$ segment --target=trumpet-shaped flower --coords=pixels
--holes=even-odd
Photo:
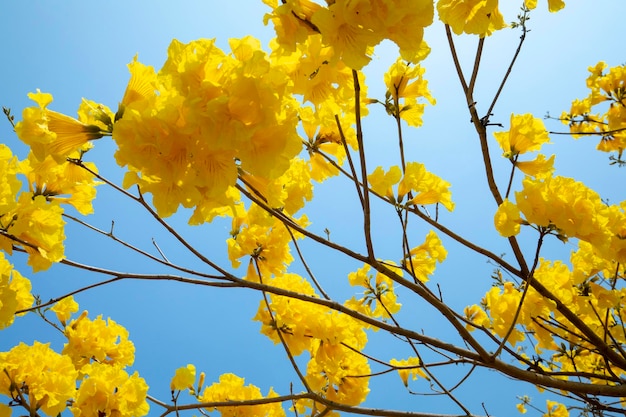
[[[194,365],[189,364],[185,367],[181,367],[176,370],[174,376],[171,381],[170,385],[171,391],[178,390],[193,389],[193,385],[195,381],[196,377],[196,370]]]
[[[512,114],[510,121],[510,130],[507,132],[494,132],[495,137],[504,153],[503,156],[510,158],[518,154],[539,150],[542,145],[549,142],[549,137],[544,125],[540,119],[535,118],[530,114],[518,115]]]
[[[502,236],[507,237],[516,235],[520,232],[521,219],[519,210],[516,205],[506,198],[497,210],[494,219],[495,228]]]
[[[38,103],[38,107],[31,107],[23,110],[23,120],[16,124],[15,130],[19,138],[29,146],[37,159],[42,160],[49,155],[61,162],[71,153],[87,145],[90,140],[101,138],[106,132],[101,131],[100,127],[96,125],[87,125],[69,116],[48,109],[47,107],[52,101],[52,94],[42,93],[38,89],[37,93],[28,93],[29,98]]]
[[[464,32],[468,34],[475,34],[482,37],[490,35],[495,31],[506,27],[503,17],[498,8],[498,0],[439,0],[437,3],[437,9],[439,13],[439,17],[442,22],[450,26],[455,34],[459,35]]]

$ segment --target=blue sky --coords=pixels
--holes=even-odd
[[[165,59],[167,47],[173,38],[186,42],[199,38],[216,38],[219,46],[227,50],[227,39],[252,34],[266,45],[274,32],[261,21],[266,7],[259,1],[248,0],[214,1],[5,2],[0,19],[0,32],[5,58],[0,65],[0,105],[10,107],[18,120],[22,109],[32,104],[25,95],[38,88],[55,96],[51,108],[73,116],[83,96],[116,108],[128,81],[127,63],[138,53],[140,61],[159,69]],[[153,395],[165,401],[169,397],[169,380],[175,368],[191,363],[207,374],[207,384],[216,381],[221,373],[234,372],[267,392],[270,386],[283,395],[289,392],[289,383],[296,380],[281,348],[260,335],[253,317],[261,297],[249,290],[199,289],[171,283],[123,282],[81,294],[76,301],[93,316],[101,314],[127,326],[138,353],[134,367],[147,380]],[[491,120],[507,125],[511,113],[532,113],[538,117],[569,109],[572,99],[585,97],[587,68],[602,59],[612,66],[624,63],[624,45],[618,33],[626,8],[622,0],[567,1],[567,7],[557,14],[549,14],[542,0],[528,24],[532,30]],[[451,183],[456,212],[442,215],[446,225],[498,253],[502,243],[490,228],[495,207],[489,196],[479,158],[479,149],[446,45],[443,26],[436,23],[425,32],[433,53],[425,60],[426,76],[438,105],[427,107],[423,128],[407,133],[407,154]],[[118,235],[153,253],[152,238],[170,258],[195,266],[199,265],[136,206],[101,186],[95,206],[96,214],[86,220],[107,231],[113,219]],[[553,143],[544,151],[557,153],[557,173],[581,180],[613,202],[623,200],[624,171],[608,165],[607,155],[594,151],[597,139],[577,140],[553,135]],[[431,284],[440,286],[445,299],[458,308],[478,302],[491,283],[489,279],[493,267],[467,250],[443,240],[450,253],[448,261],[440,267]],[[336,240],[359,246],[358,226],[345,226],[354,216],[356,201],[344,182],[335,181],[316,189],[316,199],[307,210],[317,233],[328,227]],[[162,270],[97,235],[71,224],[68,229],[67,255],[71,260],[133,272],[158,272]],[[492,372],[483,372],[469,381],[459,393],[472,412],[481,414],[483,401],[491,415],[514,414],[515,395],[538,395],[532,386],[521,387]],[[366,406],[457,414],[459,410],[442,397],[408,395],[395,373],[372,383],[372,393]],[[519,39],[519,31],[506,30],[487,40],[477,91],[478,107],[487,108]],[[43,274],[32,275],[18,253],[11,261],[33,281],[34,289],[44,301],[102,278],[58,266]],[[396,164],[394,124],[378,110],[365,120],[365,137],[370,166]],[[360,267],[314,245],[306,244],[308,259],[323,282],[340,300],[349,298],[346,273]],[[225,221],[197,228],[185,227],[185,215],[170,219],[201,250],[228,266],[224,243],[229,226]],[[62,340],[36,316],[28,315],[0,334],[0,352],[20,341],[51,341],[56,348],[62,348]],[[424,304],[407,297],[402,318],[410,326],[456,342],[456,338]],[[382,74],[395,59],[395,45],[381,44],[367,73],[371,96],[383,99]],[[110,157],[115,150],[111,141],[102,141],[90,154],[104,176],[119,182],[122,172]],[[409,352],[390,339],[372,333],[368,349],[384,358],[408,356]],[[382,254],[394,260],[397,236],[383,220],[374,229]],[[0,122],[0,141],[11,146],[22,159],[26,154],[7,122]],[[458,39],[457,47],[467,69],[471,65],[477,39]],[[573,247],[550,241],[545,257],[565,257]],[[520,2],[501,1],[507,22],[514,20]],[[498,159],[496,169],[503,187],[509,162]],[[546,120],[548,130],[565,131],[565,125]],[[449,382],[461,376],[455,370],[440,373]],[[429,392],[427,383],[412,385],[414,391]],[[415,225],[417,236],[426,235],[427,225]],[[492,154],[496,160],[500,154],[493,141]],[[162,411],[153,405],[151,415],[157,415]]]

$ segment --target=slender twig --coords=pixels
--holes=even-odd
[[[345,171],[337,164],[331,159],[327,157],[327,160],[331,161],[335,167],[339,169],[346,177],[351,179],[354,182],[359,200],[363,209],[365,208],[365,204],[363,194],[361,190],[361,186],[362,184],[358,181],[358,177],[355,166],[350,153],[345,135],[339,119],[338,115],[335,115],[335,119],[337,126],[339,134],[350,169],[351,175]],[[316,150],[319,154],[325,156],[325,154],[317,149]]]
[[[365,242],[369,259],[374,260],[375,256],[371,234],[371,216],[369,192],[366,161],[362,129],[361,110],[360,86],[358,74],[357,70],[352,70],[355,96],[355,112],[356,136],[358,145],[359,159],[361,170],[361,176],[363,195],[363,202],[364,230]]]

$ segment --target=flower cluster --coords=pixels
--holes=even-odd
[[[289,52],[295,50],[296,44],[304,42],[308,36],[319,34],[323,45],[332,48],[327,62],[332,65],[340,60],[351,69],[361,69],[370,61],[373,48],[386,38],[398,44],[402,58],[413,62],[420,52],[424,28],[432,24],[434,16],[434,6],[431,0],[354,1],[338,0],[330,2],[324,7],[309,0],[298,0],[278,2],[278,0],[263,0],[266,4],[272,8],[272,12],[266,15],[266,21],[272,21],[277,35],[277,41],[281,48]]]
[[[151,90],[137,89],[143,93],[130,94],[118,115],[119,120],[114,125],[113,136],[119,148],[115,155],[119,165],[128,167],[123,186],[139,185],[142,191],[152,193],[154,205],[161,216],[172,215],[180,205],[202,211],[206,222],[237,201],[237,194],[229,191],[235,184],[239,170],[271,180],[280,176],[288,169],[290,160],[300,151],[301,142],[295,128],[297,123],[297,102],[286,93],[287,77],[270,65],[257,40],[250,38],[230,41],[232,53],[228,55],[219,49],[212,40],[199,40],[184,44],[174,40],[168,50],[168,58],[158,74],[137,63],[131,66],[130,90],[134,85],[151,86]]]
[[[570,131],[575,138],[591,134],[601,136],[601,140],[596,149],[605,152],[617,152],[620,158],[626,146],[626,66],[623,65],[609,68],[606,63],[600,62],[589,68],[590,75],[587,79],[587,86],[590,91],[589,95],[583,99],[574,100],[569,112],[563,112],[561,120],[570,127]],[[603,110],[601,104],[605,105]]]
[[[251,400],[276,397],[278,395],[271,389],[266,397],[263,396],[259,388],[253,385],[244,385],[245,380],[233,374],[224,374],[219,377],[219,382],[213,384],[205,388],[201,395],[198,396],[198,400],[203,403],[220,402],[231,402]],[[245,406],[225,406],[207,407],[207,411],[218,410],[223,417],[281,417],[286,415],[279,401],[274,403]]]
[[[395,117],[399,117],[407,122],[409,126],[418,127],[422,125],[422,116],[424,112],[425,104],[417,102],[419,98],[426,99],[430,104],[434,105],[435,101],[430,94],[427,81],[423,77],[425,69],[419,65],[413,65],[398,58],[385,74],[384,81],[387,89],[385,106],[388,113]],[[423,57],[429,53],[429,48],[424,48]]]
[[[49,345],[36,342],[31,346],[21,343],[7,352],[0,352],[0,393],[12,399],[14,404],[22,407],[34,414],[40,409],[48,415],[58,415],[68,407],[75,416],[115,415],[122,417],[142,417],[150,410],[146,400],[148,386],[136,372],[130,376],[124,369],[134,361],[134,347],[128,339],[128,331],[110,320],[106,322],[99,317],[92,322],[85,311],[76,319],[66,324],[72,314],[78,311],[78,306],[72,297],[66,297],[52,308],[60,322],[68,341],[61,353],[55,352]]]
[[[0,330],[9,326],[14,322],[15,315],[17,311],[29,308],[34,303],[34,298],[31,293],[31,282],[20,274],[6,259],[3,253],[0,251]]]
[[[307,382],[312,389],[329,400],[349,405],[355,405],[364,401],[369,390],[368,385],[370,369],[366,358],[359,353],[365,346],[368,340],[362,324],[353,318],[322,305],[285,296],[270,294],[269,303],[261,302],[255,319],[262,323],[261,331],[276,343],[283,341],[292,355],[297,356],[306,351],[310,354],[306,376]],[[307,281],[295,274],[285,274],[263,281],[268,285],[316,298],[315,291]],[[296,403],[298,412],[304,412],[305,408],[324,410],[323,405],[310,401],[300,401]]]

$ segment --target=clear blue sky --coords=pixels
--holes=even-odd
[[[266,7],[258,0],[213,1],[5,2],[0,13],[0,32],[5,56],[0,66],[0,105],[11,108],[19,120],[22,108],[32,105],[25,94],[39,88],[54,95],[53,109],[73,116],[83,96],[116,108],[128,81],[127,63],[138,53],[140,61],[159,69],[165,59],[167,46],[174,37],[185,43],[198,38],[217,38],[218,45],[227,50],[227,38],[254,34],[266,45],[274,32],[261,22]],[[261,298],[250,290],[210,290],[165,283],[125,282],[94,290],[76,297],[82,309],[88,309],[91,317],[101,314],[126,326],[137,349],[135,368],[149,382],[151,394],[165,401],[169,395],[169,379],[176,368],[191,362],[207,374],[207,384],[217,380],[221,373],[234,372],[267,392],[270,386],[283,395],[297,378],[287,363],[283,350],[258,333],[259,325],[251,320]],[[617,34],[626,11],[623,0],[568,1],[565,9],[557,14],[548,14],[545,0],[541,0],[530,21],[531,33],[491,120],[507,124],[511,113],[557,114],[569,108],[572,99],[585,97],[587,68],[602,59],[612,66],[624,63],[623,38]],[[457,211],[444,217],[446,224],[497,253],[501,243],[489,229],[495,208],[484,182],[477,143],[446,44],[443,26],[437,23],[425,33],[433,52],[425,62],[426,76],[438,105],[426,108],[424,127],[407,135],[409,158],[425,163],[428,168],[450,182]],[[134,205],[128,203],[101,186],[90,223],[107,230],[114,219],[116,234],[153,253],[152,237],[168,256],[182,263],[194,261]],[[593,151],[597,139],[575,141],[554,135],[551,147],[557,155],[556,165],[558,174],[578,178],[612,201],[621,201],[625,171],[608,166],[607,156]],[[445,299],[459,308],[478,302],[490,285],[491,266],[484,260],[444,240],[450,254],[431,283],[440,285]],[[80,262],[137,272],[159,272],[159,268],[94,234],[72,225],[68,230],[67,257]],[[308,208],[315,232],[329,227],[335,240],[354,243],[354,227],[346,227],[346,222],[354,218],[355,196],[346,191],[345,184],[331,182],[315,191],[319,199]],[[483,401],[491,415],[513,415],[516,395],[538,395],[533,386],[521,387],[486,371],[465,384],[459,394],[474,413],[481,414]],[[477,91],[478,106],[485,110],[517,44],[519,31],[507,30],[487,40]],[[460,412],[447,400],[437,397],[407,395],[395,374],[372,383],[372,393],[367,406],[447,413]],[[45,300],[101,279],[63,267],[54,267],[44,274],[32,275],[18,253],[12,260],[33,281],[34,289]],[[308,244],[309,260],[322,282],[341,300],[348,298],[346,273],[359,267]],[[396,142],[392,120],[378,112],[366,120],[367,153],[372,159],[368,166],[397,164],[397,156],[388,149]],[[196,246],[227,265],[224,242],[229,225],[224,222],[194,230],[185,226],[185,216],[171,219]],[[31,314],[0,334],[0,352],[20,341],[50,341],[60,350],[62,339]],[[444,338],[456,340],[428,308],[409,299],[402,300],[407,312],[402,317],[407,325]],[[371,95],[383,98],[382,73],[395,58],[395,47],[386,43],[378,48],[368,78]],[[92,154],[102,174],[116,181],[123,175],[111,158],[114,144],[102,141]],[[372,353],[387,359],[411,354],[389,339],[373,334],[369,345]],[[7,122],[0,122],[0,141],[11,146],[22,159],[26,154]],[[390,242],[387,256],[392,259],[397,253],[388,224],[378,224],[375,232],[381,247]],[[470,38],[456,44],[469,69],[477,40]],[[506,21],[513,21],[521,2],[502,0]],[[545,256],[565,256],[572,248],[552,241]],[[500,178],[503,186],[509,162],[498,159]],[[564,126],[547,120],[548,130],[564,131]],[[412,385],[414,391],[429,392],[427,383]],[[441,374],[447,382],[461,376],[454,372]],[[423,224],[414,230],[423,236],[428,229]],[[154,405],[150,415],[157,415],[162,411]],[[493,157],[501,155],[494,145]]]

